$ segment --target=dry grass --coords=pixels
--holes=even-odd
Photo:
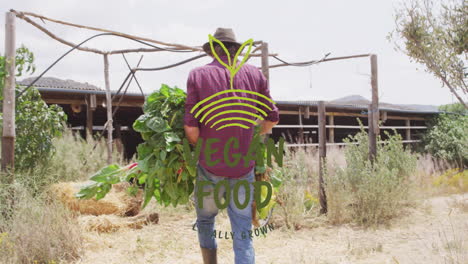
[[[116,232],[120,230],[128,228],[133,229],[141,229],[144,225],[153,224],[157,224],[159,220],[159,216],[156,212],[151,214],[141,214],[136,216],[128,217],[121,217],[114,215],[106,215],[94,216],[90,215],[80,216],[78,220],[83,230],[88,231],[94,231],[100,233],[109,233]]]
[[[79,191],[81,187],[86,185],[87,182],[64,182],[62,183],[53,184],[48,190],[49,199],[60,201],[69,209],[73,211],[80,212],[81,214],[100,215],[134,216],[139,213],[142,202],[142,191],[139,190],[136,197],[131,196],[124,191],[130,185],[127,183],[122,183],[116,184],[104,198],[99,200],[94,199],[79,199],[74,196]]]
[[[86,179],[93,173],[106,164],[105,146],[103,141],[99,142],[93,141],[87,142],[80,138],[74,136],[71,131],[67,131],[61,138],[54,139],[54,145],[57,151],[51,161],[28,171],[16,171],[14,183],[8,184],[1,184],[0,189],[0,263],[70,263],[81,255],[82,241],[81,230],[75,214],[53,199],[47,198],[44,192],[51,184],[63,181],[73,181]],[[116,153],[114,160],[121,162],[121,157]],[[0,179],[6,179],[5,175],[0,175]],[[92,147],[97,143],[96,148]]]
[[[0,263],[58,263],[61,261],[69,262],[77,259],[80,255],[83,246],[78,223],[71,213],[59,203],[52,202],[48,203],[40,197],[33,198],[22,186],[16,184],[8,187],[2,186],[2,202],[6,202],[10,204],[10,210],[4,210],[3,218],[0,219],[0,252]]]

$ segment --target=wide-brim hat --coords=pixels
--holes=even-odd
[[[213,36],[224,44],[224,43],[228,43],[237,45],[237,50],[242,44],[236,41],[236,38],[234,33],[232,29],[230,28],[217,28]],[[211,49],[210,44],[211,43],[207,42],[203,45],[203,49],[207,54],[211,54]]]

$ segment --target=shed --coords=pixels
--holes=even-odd
[[[50,77],[42,77],[35,85],[41,94],[44,101],[48,104],[57,104],[61,106],[68,116],[68,124],[75,130],[80,132],[83,137],[92,132],[93,135],[103,132],[106,119],[105,90],[91,84]],[[302,146],[318,146],[318,101],[305,101],[277,100],[276,104],[280,110],[280,123],[273,128],[271,136],[275,141],[284,136],[289,147]],[[325,102],[326,114],[327,145],[344,145],[343,140],[349,136],[357,133],[360,128],[358,118],[367,130],[368,108],[370,101],[360,96],[353,95],[341,98],[336,100]],[[380,129],[382,138],[386,137],[384,131],[395,130],[402,135],[403,143],[418,143],[427,126],[427,122],[439,112],[435,106],[411,105],[400,105],[384,103],[380,103],[379,107],[381,124]],[[117,142],[121,142],[126,158],[131,158],[136,151],[136,147],[142,140],[140,134],[132,129],[132,124],[142,113],[142,106],[144,102],[144,96],[140,93],[126,93],[114,118],[114,131],[113,135]],[[32,77],[18,82],[20,85],[27,86],[36,78]],[[120,94],[113,100],[113,106],[117,105],[122,95]],[[112,91],[112,95],[116,95],[116,91]]]

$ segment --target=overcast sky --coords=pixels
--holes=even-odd
[[[270,52],[278,53],[280,58],[291,62],[318,59],[330,52],[330,57],[367,53],[378,54],[379,86],[380,100],[388,103],[443,104],[455,102],[448,89],[442,86],[439,81],[424,71],[422,66],[411,62],[408,57],[394,50],[394,45],[385,38],[394,27],[394,9],[400,2],[391,0],[279,1],[244,1],[210,0],[196,1],[160,0],[150,1],[128,0],[98,1],[70,0],[53,1],[14,0],[0,2],[0,20],[4,23],[4,14],[10,9],[33,12],[49,17],[84,25],[99,27],[173,43],[192,45],[202,45],[217,27],[232,27],[241,42],[250,38],[269,42]],[[303,68],[295,67],[284,67],[270,70],[270,87],[273,98],[277,100],[331,100],[348,95],[358,94],[370,99],[370,66],[369,57],[350,60],[324,63]],[[75,51],[45,75],[91,83],[104,89],[103,58],[97,54]],[[36,55],[37,75],[70,48],[49,37],[24,21],[17,19],[17,46],[24,44]],[[187,76],[190,69],[211,62],[207,57],[173,69],[157,72],[141,72],[137,74],[145,92],[149,93],[164,83],[185,89]],[[98,32],[77,29],[48,22],[44,25],[40,20],[36,20],[54,33],[71,42],[77,43]],[[156,53],[145,54],[141,67],[158,67],[177,62],[195,54]],[[110,36],[105,36],[89,42],[87,46],[108,50],[141,46],[128,40]],[[110,59],[111,89],[117,89],[128,72],[121,55],[112,55]],[[137,63],[141,54],[128,54],[132,66]],[[259,66],[259,59],[253,58],[249,62]],[[0,44],[0,53],[4,52],[4,40]],[[135,83],[130,89],[137,91]],[[270,59],[270,64],[277,63],[274,59]]]

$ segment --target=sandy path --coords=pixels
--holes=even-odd
[[[264,237],[259,236],[254,239],[257,263],[263,264],[298,263],[443,263],[468,263],[468,194],[431,198],[422,206],[417,209],[408,209],[407,213],[399,219],[395,219],[389,227],[383,227],[376,230],[367,230],[351,225],[332,226],[327,224],[321,224],[316,228],[293,231],[280,229],[270,232]],[[82,259],[77,263],[126,263],[201,263],[196,233],[190,228],[195,216],[193,212],[184,213],[179,210],[161,213],[160,224],[145,227],[140,230],[126,230],[111,234],[98,234],[91,232],[85,233],[86,249]],[[219,263],[233,263],[232,240],[218,240],[219,253]],[[222,214],[218,225],[220,230],[230,230],[226,215]],[[458,201],[455,205],[453,201]]]

